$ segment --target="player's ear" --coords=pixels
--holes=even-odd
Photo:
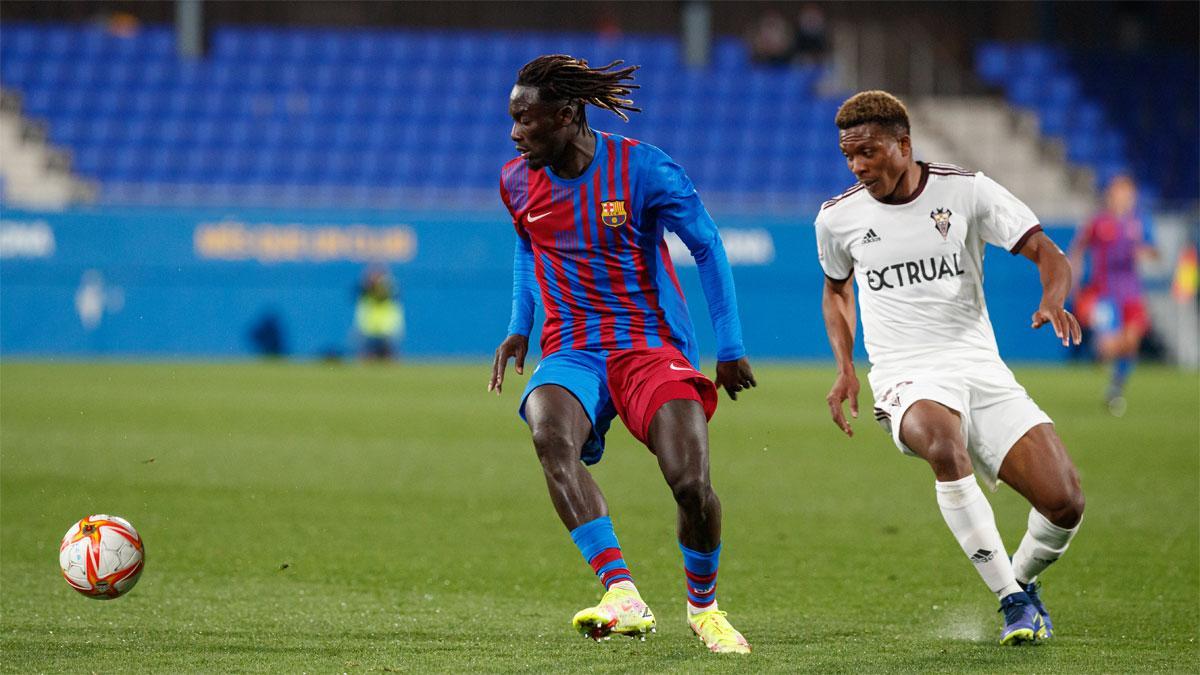
[[[556,113],[556,120],[561,128],[568,126],[578,118],[577,103],[572,101],[561,106]]]
[[[902,131],[897,137],[897,145],[899,146],[902,156],[906,158],[911,157],[912,153],[911,138],[910,134],[906,131]]]

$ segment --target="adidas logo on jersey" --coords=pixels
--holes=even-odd
[[[868,229],[868,230],[863,239],[863,243],[866,244],[881,241],[881,238],[875,233],[873,229]]]

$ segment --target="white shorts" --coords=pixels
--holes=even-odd
[[[916,456],[900,439],[901,422],[905,413],[912,404],[920,400],[931,400],[959,412],[961,428],[977,476],[981,477],[991,490],[995,490],[1001,465],[1012,446],[1035,425],[1053,422],[1027,394],[1007,366],[998,360],[993,362],[976,362],[957,369],[948,368],[931,369],[927,368],[871,370],[869,378],[875,399],[875,418],[890,433],[896,446],[905,454]]]

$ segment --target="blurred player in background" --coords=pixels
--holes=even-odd
[[[1078,283],[1086,256],[1088,263],[1087,281],[1078,295],[1076,309],[1084,324],[1091,330],[1097,356],[1104,362],[1113,364],[1110,383],[1106,393],[1106,401],[1111,414],[1122,416],[1128,406],[1123,394],[1125,384],[1133,368],[1142,340],[1149,327],[1137,266],[1138,261],[1157,257],[1153,243],[1151,225],[1137,207],[1137,189],[1131,177],[1122,174],[1111,181],[1105,192],[1105,208],[1079,229],[1071,247],[1071,258]]]
[[[853,435],[842,406],[849,399],[851,414],[857,418],[859,385],[852,358],[855,329],[854,277],[859,289],[865,343],[872,366],[868,377],[875,397],[875,416],[902,452],[925,459],[934,470],[937,500],[946,524],[999,602],[1005,623],[1000,643],[1017,644],[1052,635],[1051,619],[1039,595],[1038,576],[1066,550],[1079,525],[1085,503],[1077,472],[1049,417],[1030,398],[1000,358],[983,296],[982,259],[985,242],[1025,256],[1037,266],[1044,290],[1031,327],[1050,324],[1063,346],[1080,343],[1080,326],[1064,306],[1072,281],[1069,261],[1044,233],[1030,209],[992,179],[951,165],[915,162],[906,107],[886,91],[867,91],[847,99],[836,115],[840,146],[858,183],[822,206],[815,222],[819,256],[826,278],[822,301],[825,324],[839,373],[827,400],[833,420],[848,435]],[[1031,502],[1027,532],[1010,563],[989,503],[976,481],[976,473],[993,489],[999,478]]]
[[[718,609],[715,593],[721,542],[721,506],[710,484],[707,421],[716,409],[718,385],[731,395],[756,384],[743,345],[732,276],[720,235],[685,172],[657,147],[588,127],[585,106],[590,104],[626,118],[635,67],[618,68],[620,61],[598,69],[570,56],[550,54],[524,65],[510,94],[511,137],[520,155],[503,167],[500,193],[516,228],[512,317],[507,337],[496,350],[489,390],[500,392],[509,358],[522,374],[536,305],[543,305],[542,358],[524,392],[519,412],[528,424],[556,511],[607,591],[597,606],[577,612],[572,623],[583,635],[599,639],[615,633],[642,637],[655,627],[655,619],[638,592],[615,535],[603,495],[585,466],[601,460],[606,431],[615,415],[653,452],[678,504],[678,537],[684,561],[689,625],[713,652],[748,653],[751,647]],[[717,338],[716,385],[700,372],[694,329],[663,238],[666,229],[679,235],[695,258]]]

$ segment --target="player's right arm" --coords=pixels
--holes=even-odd
[[[853,346],[856,321],[855,301],[852,278],[837,280],[825,277],[822,301],[822,311],[827,335],[834,354],[837,368],[837,378],[826,399],[835,424],[849,436],[853,436],[852,428],[845,416],[844,404],[848,399],[851,416],[857,419],[859,384],[853,362]]]
[[[528,337],[531,331],[537,304],[536,282],[532,246],[528,239],[518,234],[514,254],[512,312],[506,338],[495,351],[492,373],[487,391],[494,391],[500,395],[508,360],[515,359],[515,366],[517,374],[523,374],[525,357],[528,351]]]
[[[511,202],[505,174],[501,174],[500,197],[511,217],[516,236],[513,270],[512,311],[506,337],[495,351],[488,391],[494,391],[500,396],[508,360],[515,359],[516,372],[523,375],[525,358],[528,351],[528,337],[531,331],[539,298],[535,273],[534,255],[531,240]]]
[[[822,299],[822,311],[826,332],[836,361],[837,375],[834,384],[826,398],[833,422],[849,436],[853,436],[853,431],[845,415],[844,404],[848,399],[851,417],[857,418],[859,385],[853,362],[853,346],[857,318],[853,282],[853,258],[832,233],[822,217],[824,213],[818,215],[816,227],[819,260],[825,275]]]

